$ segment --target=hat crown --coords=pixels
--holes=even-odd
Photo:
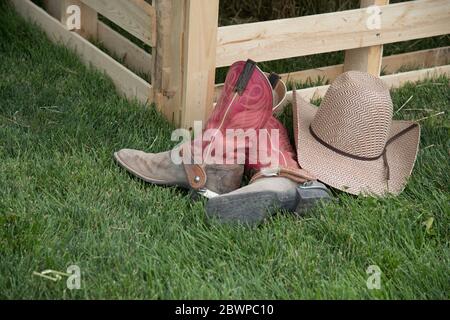
[[[389,90],[381,79],[362,72],[350,71],[339,76],[330,86],[312,123],[311,128],[316,136],[329,145],[343,152],[356,156],[366,158],[378,157],[383,153],[389,134],[393,113],[393,105]]]

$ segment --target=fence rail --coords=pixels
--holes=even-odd
[[[217,61],[216,66],[220,67],[230,65],[235,61],[249,57],[256,61],[265,61],[364,47],[435,36],[450,33],[450,3],[446,0],[438,0],[432,1],[422,0],[381,6],[382,23],[380,29],[367,29],[366,22],[368,17],[367,8],[286,19],[277,20],[220,27],[218,31]]]
[[[383,57],[381,67],[382,72],[386,75],[392,75],[396,77],[394,74],[403,68],[429,69],[450,64],[450,46],[437,48],[417,51]],[[345,68],[344,64],[337,65],[329,66],[281,74],[280,75],[283,81],[288,82],[303,82],[312,81],[316,79],[321,79],[327,82],[332,82],[338,76],[344,72]],[[216,101],[222,90],[224,84],[216,84],[215,93]],[[416,71],[412,71],[413,75],[419,73]],[[388,77],[383,77],[386,79],[391,79]],[[442,71],[444,69],[438,69]]]
[[[151,46],[155,46],[156,38],[156,13],[154,7],[153,7],[143,0],[132,0],[128,1],[118,0],[80,0],[85,4],[110,20],[143,42]]]
[[[177,125],[189,128],[195,120],[204,120],[212,110],[215,97],[220,93],[221,85],[215,83],[215,71],[217,67],[229,66],[235,61],[250,58],[257,61],[267,61],[335,51],[345,50],[345,64],[300,71],[294,71],[281,76],[286,80],[301,81],[323,77],[331,81],[344,71],[351,70],[365,71],[378,76],[383,73],[382,79],[390,86],[398,86],[404,83],[442,74],[450,75],[450,48],[446,47],[406,53],[383,58],[383,44],[450,34],[450,0],[418,0],[389,4],[389,0],[362,0],[360,9],[285,19],[218,27],[219,0],[153,0],[151,5],[143,0],[44,0],[45,11],[29,0],[9,0],[21,15],[38,24],[52,40],[62,43],[76,52],[84,62],[101,70],[111,77],[118,90],[129,98],[135,98],[146,104],[154,102],[162,113]],[[68,31],[66,27],[68,5],[78,5],[81,11],[81,29],[74,32]],[[150,53],[99,19],[99,14],[137,39],[153,48]],[[308,98],[320,96],[326,91],[327,86],[297,90],[299,95]],[[366,8],[372,5],[379,5],[379,27],[372,28],[367,25],[367,19],[375,12]],[[423,69],[409,72],[398,72],[403,65],[412,65]],[[100,43],[108,54],[98,48],[95,44]]]
[[[97,33],[97,39],[99,43],[116,57],[117,57],[126,65],[135,70],[148,76],[151,74],[151,67],[152,55],[146,51],[118,33],[102,22],[98,20]]]

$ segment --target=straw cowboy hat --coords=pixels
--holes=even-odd
[[[352,194],[375,195],[398,194],[404,189],[406,182],[412,171],[417,155],[421,130],[417,123],[409,121],[392,121],[393,105],[388,88],[381,79],[362,72],[349,71],[339,76],[330,86],[319,109],[294,94],[294,127],[299,163],[301,167],[317,177],[321,181],[333,187]]]

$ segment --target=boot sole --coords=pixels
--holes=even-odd
[[[317,205],[319,201],[330,201],[331,198],[326,190],[319,188],[316,189],[316,197],[305,198],[301,196],[301,187],[297,187],[294,194],[284,193],[280,193],[273,191],[262,191],[229,195],[223,195],[209,200],[206,205],[207,217],[220,223],[240,223],[250,225],[258,225],[267,218],[271,216],[273,212],[280,209],[284,209],[301,215]]]
[[[221,223],[232,223],[239,222],[244,224],[253,225],[258,224],[269,216],[271,211],[281,207],[281,203],[276,193],[267,191],[246,193],[231,195],[225,195],[211,199],[207,202],[206,207],[207,216],[212,220],[216,220]]]

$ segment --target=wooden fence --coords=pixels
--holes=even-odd
[[[221,84],[215,84],[215,71],[217,67],[229,66],[235,61],[250,58],[256,61],[265,61],[345,50],[345,64],[283,74],[283,78],[299,81],[320,76],[332,80],[345,70],[360,70],[379,76],[382,68],[387,75],[381,76],[387,84],[394,87],[399,86],[407,81],[414,81],[440,74],[450,75],[450,46],[402,54],[383,58],[383,44],[448,34],[450,33],[450,0],[418,0],[392,4],[387,0],[361,0],[361,9],[285,19],[218,27],[219,0],[154,0],[151,5],[143,0],[44,0],[45,11],[28,0],[10,0],[20,14],[39,25],[52,40],[59,42],[76,51],[83,61],[103,71],[111,77],[119,91],[129,98],[135,98],[144,103],[154,103],[169,120],[180,126],[190,128],[194,120],[204,120],[212,110],[214,100],[221,89]],[[75,32],[68,31],[66,25],[68,5],[78,5],[81,10],[81,29]],[[379,5],[380,25],[369,29],[367,22],[373,13],[365,7]],[[297,91],[305,98],[323,95],[328,86],[323,86]],[[421,70],[395,73],[403,65],[417,65]],[[134,38],[151,48],[151,53],[136,44],[129,38]],[[121,59],[114,59],[94,44],[101,44],[111,55]],[[127,32],[129,36],[125,37],[118,32],[119,28]]]

